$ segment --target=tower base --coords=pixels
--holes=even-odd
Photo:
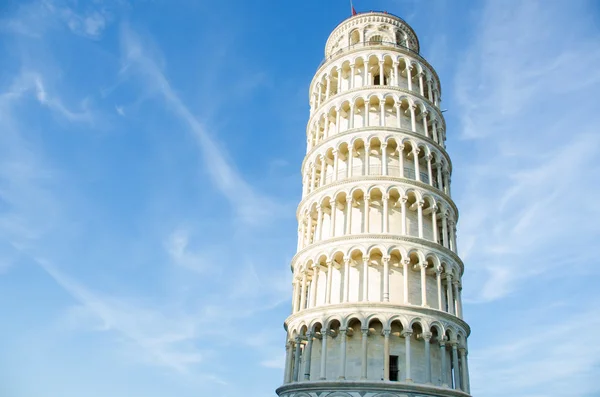
[[[376,382],[370,381],[308,381],[306,382],[295,382],[279,387],[276,391],[279,397],[319,397],[323,396],[332,397],[466,397],[471,395],[464,391],[422,384],[405,383],[405,382],[380,381]]]

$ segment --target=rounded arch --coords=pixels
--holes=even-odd
[[[438,336],[443,337],[444,333],[444,327],[439,321],[435,320],[433,320],[429,325],[429,331],[436,330]]]
[[[330,330],[331,325],[337,321],[341,326],[342,322],[342,318],[340,314],[334,314],[327,317],[324,322],[325,326],[323,327],[327,330]]]
[[[310,331],[311,332],[317,332],[317,330],[319,330],[323,328],[323,321],[320,319],[313,319],[309,324],[308,328]]]
[[[421,328],[423,330],[428,330],[429,328],[427,323],[423,318],[419,317],[415,317],[411,319],[408,324],[408,329],[412,329],[415,324],[418,324]]]
[[[353,312],[345,316],[344,318],[344,322],[341,324],[345,327],[349,327],[352,323],[356,321],[360,323],[362,328],[365,322],[364,316],[361,314],[357,312]]]
[[[346,253],[345,257],[352,258],[356,256],[353,254],[360,253],[361,258],[362,257],[366,256],[366,250],[361,246],[353,246],[347,250]]]
[[[403,315],[399,314],[398,314],[391,316],[388,320],[388,327],[391,328],[392,323],[398,322],[401,326],[403,330],[408,329],[408,322],[407,318]]]

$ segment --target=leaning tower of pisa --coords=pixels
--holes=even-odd
[[[277,391],[279,397],[383,397],[468,396],[470,392],[467,355],[467,338],[471,330],[463,319],[461,297],[463,265],[456,248],[456,223],[459,215],[450,193],[451,160],[445,149],[445,122],[439,106],[441,92],[439,79],[434,69],[419,53],[419,42],[413,29],[401,18],[382,12],[369,12],[352,16],[337,26],[327,40],[324,61],[319,67],[310,86],[310,116],[307,128],[307,153],[302,166],[303,195],[297,211],[299,225],[297,253],[292,261],[293,281],[292,313],[285,322],[287,335],[284,383]]]

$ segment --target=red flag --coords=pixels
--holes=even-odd
[[[350,2],[351,6],[351,10],[352,16],[358,15],[357,14],[357,13],[354,7],[353,6],[352,0]]]

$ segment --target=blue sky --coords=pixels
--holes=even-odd
[[[237,395],[272,396],[283,378],[284,336],[282,324],[290,309],[290,260],[296,249],[295,209],[301,193],[299,168],[304,154],[309,82],[321,59],[327,34],[349,14],[348,1],[128,1],[4,0],[0,6],[0,197],[0,395],[14,397],[97,397]],[[600,75],[600,7],[595,1],[427,1],[355,1],[356,10],[382,9],[403,16],[419,34],[423,54],[436,68],[442,80],[449,151],[454,161],[453,195],[461,211],[458,231],[459,249],[467,268],[464,278],[465,317],[472,327],[469,359],[474,396],[598,396],[600,369],[600,295],[597,250],[600,233],[599,99]]]

